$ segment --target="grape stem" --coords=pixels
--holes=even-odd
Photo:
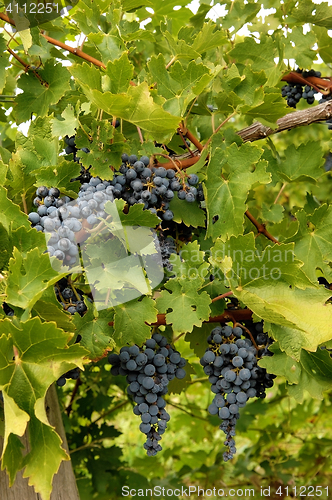
[[[228,292],[223,294],[216,297],[212,299],[212,303],[222,299],[231,295],[233,295],[233,292],[231,291]]]
[[[234,327],[239,327],[246,331],[249,335],[253,344],[258,351],[258,347],[254,339],[252,334],[248,328],[247,328],[243,325],[237,322],[235,322],[233,326]]]
[[[259,234],[263,234],[270,240],[279,245],[280,243],[279,241],[266,230],[265,224],[261,223],[258,222],[248,210],[245,213],[246,217],[254,224]]]
[[[71,397],[70,401],[67,407],[65,409],[66,414],[67,412],[67,416],[69,416],[72,410],[72,405],[79,389],[79,387],[82,383],[80,379],[81,378],[77,378],[73,391]]]

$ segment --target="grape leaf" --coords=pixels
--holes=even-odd
[[[321,176],[323,172],[321,168],[324,164],[323,151],[320,145],[315,141],[308,141],[307,143],[301,144],[297,149],[293,143],[288,147],[284,153],[284,158],[278,165],[278,173],[282,179],[288,182],[315,181]]]
[[[86,84],[86,75],[91,70],[85,62],[82,66],[75,65],[70,68],[70,72],[78,81],[87,97],[97,106],[107,112],[125,120],[135,125],[152,134],[154,139],[163,141],[168,136],[173,133],[180,121],[180,117],[171,115],[162,109],[162,107],[155,103],[151,97],[147,83],[143,83],[134,87],[130,86],[126,93],[114,94],[107,92],[102,93],[94,87],[91,87]]]
[[[281,205],[275,204],[271,205],[273,206],[269,206],[263,202],[262,207],[262,215],[263,219],[270,222],[277,223],[281,222],[283,219],[283,215],[284,209]]]
[[[328,2],[323,2],[319,4],[314,3],[310,0],[303,0],[294,8],[293,8],[288,17],[290,23],[296,22],[297,23],[309,23],[315,25],[324,27],[328,29],[332,29],[332,7],[328,6]]]
[[[235,32],[239,30],[244,24],[250,21],[255,18],[260,9],[259,5],[250,3],[244,4],[235,2],[237,3],[232,4],[232,9],[231,7],[223,20],[223,25],[222,23],[224,29],[229,29],[233,27],[235,28]]]
[[[268,90],[265,86],[265,93],[263,97],[263,102],[257,106],[248,108],[248,106],[241,106],[241,111],[249,117],[258,119],[263,124],[272,128],[276,128],[277,126],[276,121],[281,117],[288,113],[288,109],[286,103],[286,101],[282,98],[281,94],[276,92],[273,88],[271,93],[266,91]]]
[[[302,270],[302,262],[294,258],[293,245],[277,245],[266,247],[261,255],[255,250],[253,232],[244,236],[234,237],[225,245],[220,239],[212,250],[211,263],[223,271],[235,296],[262,319],[278,324],[280,329],[280,335],[275,335],[286,352],[293,356],[298,355],[301,348],[314,351],[320,343],[332,338],[330,326],[332,319],[332,306],[325,304],[330,294],[329,290],[321,289],[315,280],[312,284]],[[287,328],[292,328],[292,335],[287,335]],[[284,344],[282,339],[287,336]],[[270,286],[265,286],[268,280]]]
[[[167,101],[164,106],[165,110],[175,115],[183,116],[190,102],[196,95],[200,94],[209,83],[213,77],[210,73],[209,69],[201,63],[199,65],[192,60],[185,70],[180,62],[176,61],[171,67],[169,71],[166,70],[166,63],[163,55],[159,53],[160,56],[151,58],[149,65],[149,69],[153,79],[158,84],[158,93],[167,99]]]
[[[301,350],[300,358],[296,361],[280,351],[278,345],[274,345],[270,348],[274,353],[274,357],[265,357],[260,360],[259,365],[266,368],[268,372],[284,376],[289,383],[288,387],[288,391],[299,403],[303,403],[305,391],[308,391],[312,398],[323,399],[323,392],[331,389],[332,385],[332,361],[327,351],[318,350],[317,352],[308,352]]]
[[[76,155],[85,168],[92,168],[88,171],[94,176],[99,176],[103,179],[108,180],[113,178],[113,172],[109,166],[118,167],[121,163],[121,156],[124,146],[124,139],[123,135],[116,131],[111,121],[106,120],[100,121],[94,120],[89,132],[90,140],[87,145],[87,140],[86,133],[79,131],[76,136],[75,142],[78,149],[87,146],[90,152],[78,151]]]
[[[179,200],[176,194],[170,203],[170,209],[174,214],[173,220],[178,223],[182,222],[187,226],[191,226],[196,227],[205,225],[205,214],[203,210],[199,206],[198,202],[189,203],[183,200]]]
[[[55,64],[55,60],[47,60],[42,68],[38,69],[37,73],[41,79],[36,78],[35,74],[31,72],[22,75],[19,80],[20,87],[24,92],[16,96],[16,118],[18,124],[31,119],[31,113],[36,113],[43,118],[48,113],[50,105],[56,104],[66,91],[70,89],[69,83],[70,75],[67,69],[60,64]]]
[[[62,273],[56,271],[52,268],[48,254],[41,254],[39,248],[34,248],[28,252],[24,258],[20,253],[16,246],[13,251],[13,255],[9,262],[9,273],[6,290],[7,298],[8,302],[15,306],[23,308],[32,307],[40,298],[44,290],[69,273],[64,272]]]
[[[166,313],[166,320],[167,324],[171,324],[175,334],[186,332],[191,332],[194,326],[200,327],[204,321],[208,320],[210,313],[210,307],[211,299],[205,291],[198,293],[197,290],[203,281],[201,278],[183,280],[180,282],[171,280],[165,284],[166,290],[162,290],[156,301],[157,307],[160,312]]]
[[[66,195],[73,198],[77,198],[77,193],[79,189],[80,185],[79,181],[70,182],[71,180],[80,174],[80,166],[75,162],[69,162],[64,160],[58,165],[39,169],[36,173],[36,186],[44,185],[50,187],[58,187],[62,195]]]
[[[75,135],[76,131],[79,127],[79,121],[76,117],[74,108],[72,105],[68,104],[64,111],[61,114],[61,119],[55,118],[51,120],[52,126],[52,134],[56,137],[61,136],[63,137],[67,135],[69,136]]]
[[[0,386],[3,394],[6,425],[5,432],[3,456],[3,466],[8,468],[12,476],[16,470],[6,452],[7,441],[11,434],[22,435],[29,420],[30,451],[23,460],[22,466],[26,466],[25,475],[30,477],[30,482],[44,498],[49,498],[51,490],[53,476],[57,471],[61,461],[68,458],[66,453],[61,447],[61,440],[48,422],[45,409],[45,396],[49,386],[64,373],[76,366],[83,368],[82,360],[86,353],[85,349],[77,345],[66,347],[68,334],[55,327],[55,323],[41,323],[40,318],[33,318],[16,326],[8,319],[1,321],[0,356]]]
[[[127,53],[123,53],[121,57],[113,61],[109,61],[107,65],[106,72],[106,76],[103,80],[103,90],[108,91],[114,94],[125,92],[127,91],[131,79],[132,79],[134,70],[133,66],[129,61]]]
[[[324,204],[315,210],[313,214],[307,215],[303,209],[295,214],[298,222],[298,226],[296,234],[286,239],[285,242],[291,241],[295,241],[295,255],[304,262],[303,270],[312,281],[316,280],[316,268],[321,269],[328,280],[332,282],[332,273],[330,265],[332,252],[332,208]]]
[[[154,300],[148,297],[144,297],[143,299],[130,302],[122,305],[115,308],[114,325],[114,339],[119,345],[123,345],[127,343],[135,343],[140,346],[151,334],[151,327],[147,323],[153,323],[157,321],[157,310],[155,306]]]
[[[13,230],[23,225],[28,229],[30,228],[30,224],[25,214],[21,212],[19,206],[13,203],[7,196],[7,191],[4,187],[0,186],[0,204],[1,208],[0,215],[0,222],[7,232],[12,225]]]
[[[264,184],[270,182],[270,174],[265,173],[265,162],[259,162],[263,150],[251,144],[245,143],[239,147],[234,143],[224,151],[218,147],[211,156],[207,171],[207,180],[205,184],[205,197],[208,216],[208,224],[207,237],[212,236],[215,240],[219,235],[223,240],[234,234],[242,233],[243,229],[243,220],[246,209],[246,200],[250,187],[257,182]],[[227,165],[229,165],[230,171],[228,178],[222,178],[222,166],[226,170]],[[255,163],[255,169],[251,173],[251,167]]]
[[[114,348],[115,344],[111,337],[113,332],[111,327],[108,325],[109,321],[109,313],[102,311],[98,314],[91,303],[87,302],[86,304],[88,309],[82,318],[78,313],[74,315],[73,321],[76,327],[76,331],[75,334],[83,336],[82,337],[80,344],[89,351],[89,355],[90,359],[97,359],[104,355],[105,351]]]
[[[317,41],[315,34],[311,31],[305,34],[303,32],[303,28],[299,26],[294,26],[291,33],[287,37],[287,42],[285,49],[285,53],[284,57],[288,59],[292,58],[296,60],[297,65],[301,68],[310,68],[313,62],[316,57],[316,51],[311,49]]]

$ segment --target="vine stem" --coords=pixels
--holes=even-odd
[[[252,334],[249,329],[244,326],[241,324],[237,322],[235,322],[233,326],[234,327],[239,327],[245,330],[249,335],[253,344],[258,351],[258,347],[254,339]]]
[[[280,243],[279,241],[266,230],[265,224],[259,223],[248,210],[245,213],[246,217],[254,224],[259,234],[264,234],[264,236],[275,243],[279,245]]]
[[[212,303],[222,299],[231,295],[233,295],[233,292],[231,291],[228,292],[223,294],[216,297],[212,299]]]
[[[24,68],[25,72],[27,72],[31,70],[38,79],[42,85],[48,88],[49,87],[48,83],[43,80],[40,76],[37,71],[33,69],[24,61],[11,49],[7,46],[7,50]]]
[[[277,203],[279,198],[281,195],[287,184],[286,182],[284,183],[283,184],[278,194],[277,195],[275,201],[274,199],[274,204],[276,204]]]
[[[65,411],[67,414],[69,416],[72,410],[72,405],[79,389],[79,387],[82,383],[80,379],[81,378],[77,378],[73,391],[71,397],[70,401],[68,405],[65,409]]]

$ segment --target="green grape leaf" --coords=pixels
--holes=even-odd
[[[288,147],[284,153],[284,158],[278,165],[278,173],[280,177],[288,182],[315,181],[322,175],[322,167],[324,163],[323,152],[322,148],[317,141],[310,141],[302,145],[301,143],[297,149],[293,143]]]
[[[153,5],[151,1],[149,0],[144,1],[142,0],[122,0],[122,7],[125,12],[130,12],[141,7],[148,7]]]
[[[103,79],[103,90],[111,92],[112,94],[116,94],[126,92],[129,86],[131,80],[133,76],[134,69],[128,58],[127,53],[123,53],[121,57],[113,62],[111,61],[108,62],[106,70],[106,75]]]
[[[303,403],[305,391],[309,393],[312,398],[323,399],[323,392],[331,389],[332,385],[332,361],[327,351],[307,352],[302,349],[299,359],[296,361],[280,351],[277,343],[269,349],[274,352],[274,357],[265,357],[260,360],[259,365],[267,369],[268,373],[284,376],[290,385],[288,385],[288,391],[299,403]]]
[[[122,134],[116,131],[116,129],[112,126],[112,122],[107,120],[100,121],[94,120],[89,134],[91,140],[87,141],[86,133],[80,130],[76,136],[75,141],[77,148],[88,147],[89,153],[82,151],[78,151],[76,155],[85,168],[92,168],[88,171],[94,176],[98,176],[103,179],[108,180],[113,178],[113,172],[110,166],[118,167],[121,163],[121,156],[124,146],[124,138]]]
[[[314,3],[310,0],[303,0],[290,12],[289,19],[289,23],[309,23],[315,25],[324,27],[328,29],[332,29],[332,7],[328,6],[328,2],[323,2],[319,4]]]
[[[332,208],[324,204],[318,208],[310,215],[306,214],[304,210],[297,212],[296,216],[298,223],[296,234],[291,236],[284,242],[295,241],[295,255],[304,262],[303,270],[312,281],[316,281],[316,269],[321,269],[328,280],[332,283],[332,273],[330,265],[332,252]]]
[[[9,260],[11,252],[11,243],[9,239],[8,233],[2,224],[0,222],[0,270],[5,268]]]
[[[235,296],[259,317],[263,319],[277,324],[280,330],[279,335],[273,332],[273,337],[278,339],[281,345],[291,356],[298,356],[301,348],[311,351],[315,351],[318,345],[332,337],[330,329],[332,318],[332,306],[325,304],[330,294],[328,290],[320,288],[316,281],[312,284],[301,269],[302,263],[294,257],[294,244],[283,244],[266,247],[261,254],[255,249],[253,232],[244,236],[234,237],[226,244],[219,239],[212,250],[211,263],[223,271]],[[289,328],[293,329],[290,336],[287,332]],[[265,286],[268,280],[270,286]]]
[[[0,204],[1,208],[0,215],[0,222],[6,230],[8,232],[11,225],[13,229],[23,226],[28,229],[30,228],[30,224],[26,215],[20,211],[20,207],[7,198],[7,191],[4,187],[0,186]]]
[[[152,57],[149,63],[149,69],[153,79],[156,83],[158,87],[158,93],[167,99],[164,105],[164,109],[174,115],[183,116],[189,103],[194,97],[202,92],[212,79],[209,69],[201,63],[199,65],[192,60],[185,70],[178,60],[171,66],[170,70],[166,70],[166,63],[163,55],[161,54],[157,57]]]
[[[250,3],[245,4],[235,2],[237,3],[232,4],[232,8],[230,8],[224,19],[222,25],[224,29],[229,29],[233,27],[235,28],[235,32],[239,30],[244,24],[254,19],[257,14],[260,10],[259,5]]]
[[[281,205],[275,204],[269,206],[263,202],[262,207],[262,216],[265,221],[268,221],[274,223],[278,223],[282,221],[283,219],[283,215],[284,209]]]
[[[252,70],[256,72],[263,70],[268,78],[268,85],[272,87],[279,81],[281,70],[278,69],[274,59],[279,56],[277,44],[270,35],[262,34],[258,44],[253,37],[246,37],[245,41],[236,44],[234,48],[228,53],[232,60],[248,65],[248,60],[251,62]]]
[[[80,165],[73,161],[69,162],[64,159],[60,164],[54,167],[52,166],[39,169],[36,173],[36,186],[42,185],[56,187],[61,191],[61,195],[66,195],[72,198],[77,198],[77,193],[81,183],[78,181],[71,182],[70,180],[80,175]]]
[[[279,118],[287,114],[288,110],[286,103],[286,101],[282,98],[281,94],[276,92],[273,88],[271,93],[266,91],[269,90],[265,87],[264,89],[265,93],[263,97],[263,103],[257,106],[248,108],[248,106],[241,106],[241,111],[248,116],[252,118],[257,119],[265,125],[274,128],[278,127],[276,123]]]
[[[55,321],[57,327],[64,330],[68,332],[75,332],[75,327],[69,315],[65,313],[59,303],[55,304],[51,302],[40,299],[34,305],[33,309],[39,316],[41,318],[46,321]]]
[[[316,34],[317,40],[318,48],[317,50],[319,55],[326,64],[332,63],[332,55],[330,49],[330,41],[331,39],[326,30],[327,29],[317,26],[313,26],[312,31]]]
[[[114,339],[119,345],[123,345],[126,343],[135,343],[138,345],[142,345],[145,340],[151,336],[151,327],[148,325],[157,321],[157,311],[154,300],[148,297],[143,297],[143,299],[129,302],[116,307],[115,306],[114,327]]]
[[[180,281],[171,280],[164,286],[168,289],[160,292],[160,295],[156,301],[159,312],[166,313],[166,323],[171,324],[174,334],[186,332],[191,332],[194,326],[201,327],[203,322],[208,320],[210,313],[210,307],[211,299],[205,291],[198,293],[197,290],[203,281],[201,278],[194,278]]]
[[[76,131],[79,127],[79,121],[75,114],[75,110],[72,105],[68,104],[64,111],[61,114],[61,118],[55,118],[51,120],[52,126],[52,134],[56,137],[61,136],[63,137],[67,135],[69,136],[75,135]]]
[[[47,249],[46,243],[45,234],[35,229],[30,227],[26,228],[27,227],[22,226],[12,232],[11,237],[12,245],[20,250],[22,256],[26,257],[27,254],[32,248]]]
[[[316,57],[316,51],[311,49],[317,41],[315,34],[311,31],[305,34],[303,32],[303,28],[299,26],[293,26],[291,32],[287,38],[288,43],[286,44],[284,57],[288,59],[292,58],[295,59],[299,67],[304,68],[310,68],[313,62]]]
[[[137,226],[150,227],[152,228],[156,226],[160,223],[159,217],[148,210],[144,210],[144,205],[141,203],[130,206],[127,214],[122,211],[124,207],[117,200],[115,200],[118,210],[120,220],[123,226]],[[122,202],[123,200],[119,200]]]
[[[102,93],[94,87],[90,87],[86,82],[86,76],[90,71],[89,67],[85,62],[82,66],[75,65],[70,68],[70,72],[78,81],[87,97],[97,106],[108,113],[123,119],[137,126],[153,135],[153,139],[162,141],[168,136],[173,134],[179,123],[181,117],[171,115],[162,109],[162,107],[155,103],[151,97],[147,83],[143,83],[134,87],[130,86],[126,93],[114,94],[107,92]]]
[[[45,398],[47,390],[53,382],[59,378],[62,374],[76,366],[83,368],[82,361],[86,353],[85,349],[77,345],[66,347],[68,334],[57,328],[54,323],[41,323],[40,318],[33,318],[16,326],[8,319],[1,321],[0,356],[0,385],[4,399],[4,408],[6,424],[5,431],[3,457],[3,466],[8,468],[12,477],[16,469],[6,451],[9,435],[23,435],[29,420],[30,452],[23,458],[22,466],[26,466],[24,475],[30,477],[30,484],[47,499],[50,495],[53,476],[57,471],[62,460],[68,459],[66,452],[61,447],[61,440],[48,422],[45,409]],[[14,445],[11,441],[11,452]]]
[[[7,445],[5,450],[2,456],[2,460],[3,468],[7,468],[10,484],[11,486],[14,482],[15,478],[18,471],[22,469],[22,463],[23,459],[22,455],[22,451],[24,447],[19,438],[14,434],[10,434],[7,440]],[[10,399],[7,395],[7,401]],[[17,415],[14,416],[17,418]]]
[[[259,161],[263,151],[254,145],[246,143],[238,147],[235,143],[224,150],[217,148],[211,156],[207,171],[207,179],[205,183],[205,198],[208,217],[208,225],[207,236],[215,238],[220,237],[224,240],[232,235],[242,233],[243,227],[244,212],[246,211],[246,199],[250,188],[256,183],[267,184],[270,180],[270,174],[266,173],[265,168],[265,162]],[[222,171],[226,172],[227,164],[230,170],[228,178],[221,178]],[[254,171],[250,171],[254,164]]]
[[[219,47],[223,45],[227,42],[227,39],[224,32],[220,30],[216,29],[215,24],[211,21],[204,23],[202,28],[197,34],[194,39],[192,46],[193,49],[201,54],[205,53],[205,52],[214,48]],[[181,31],[178,36],[181,37]]]
[[[170,203],[170,209],[174,214],[173,220],[178,223],[182,222],[187,226],[200,227],[198,226],[204,227],[205,223],[205,214],[203,210],[199,206],[198,202],[189,203],[184,200],[179,200],[176,192],[174,197]]]
[[[103,356],[106,351],[114,348],[115,344],[112,338],[112,328],[108,325],[109,321],[109,314],[105,311],[100,311],[99,314],[95,311],[94,305],[87,301],[86,305],[88,309],[82,318],[78,313],[74,315],[73,321],[76,327],[76,331],[75,334],[83,336],[79,344],[88,350],[90,359],[97,359]]]
[[[18,124],[31,119],[31,113],[36,113],[41,117],[46,116],[49,110],[50,105],[56,104],[66,91],[70,89],[69,80],[70,82],[70,75],[67,69],[60,64],[55,64],[54,60],[48,60],[42,67],[35,72],[39,75],[39,80],[33,72],[30,72],[22,75],[19,80],[20,87],[24,92],[16,96],[16,118]]]
[[[34,248],[28,252],[24,258],[20,253],[16,246],[13,251],[13,255],[9,262],[9,274],[7,282],[6,293],[8,302],[13,305],[24,309],[28,307],[31,308],[40,298],[45,289],[66,275],[66,272],[61,273],[54,270],[51,265],[49,255],[40,252],[39,248]]]
[[[214,327],[219,326],[219,324],[215,323],[205,323],[200,327],[194,326],[191,332],[186,334],[185,338],[190,344],[191,349],[194,351],[197,357],[201,358],[204,354],[206,352],[207,344],[206,340]]]

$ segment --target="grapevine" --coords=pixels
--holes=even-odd
[[[265,16],[266,2],[232,2],[230,8],[192,5],[119,0],[112,6],[88,0],[73,3],[56,16],[55,4],[45,25],[46,11],[26,18],[23,5],[17,13],[11,3],[0,14],[0,345],[0,410],[2,422],[0,492],[7,498],[108,498],[156,496],[161,484],[170,497],[186,497],[186,488],[215,488],[222,498],[235,486],[237,496],[249,486],[262,495],[297,495],[304,484],[330,499],[329,437],[331,433],[332,345],[331,174],[332,82],[329,46],[332,10],[326,3],[288,2]]]

